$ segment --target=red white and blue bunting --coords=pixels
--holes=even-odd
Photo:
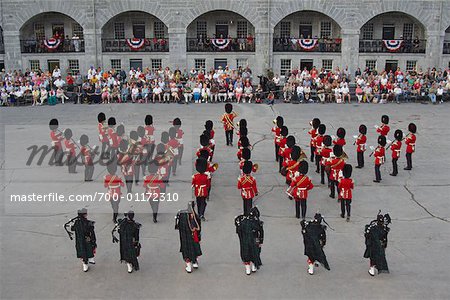
[[[136,51],[144,47],[145,43],[145,39],[135,38],[131,38],[133,39],[126,39],[127,44],[131,49]]]
[[[297,45],[298,44],[303,50],[307,50],[308,51],[314,49],[317,45],[318,40],[316,39],[291,39],[291,43],[292,41],[293,45]]]
[[[229,44],[231,40],[232,39],[211,39],[212,44],[216,47],[220,49],[225,49]]]
[[[62,40],[58,39],[51,38],[47,40],[44,40],[44,45],[50,50],[54,50],[58,48]]]
[[[383,43],[387,50],[391,52],[396,52],[400,50],[403,44],[403,40],[383,40]]]

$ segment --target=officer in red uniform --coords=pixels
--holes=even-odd
[[[375,162],[375,178],[374,182],[379,183],[381,180],[381,175],[380,168],[383,163],[384,165],[385,158],[385,154],[386,138],[383,134],[378,137],[378,145],[376,149],[374,149],[373,156],[374,154]]]
[[[358,166],[354,167],[359,169],[364,167],[364,152],[366,151],[366,147],[367,137],[366,138],[367,131],[367,127],[363,124],[362,123],[359,127],[359,135],[355,137],[356,139],[355,143],[357,147],[357,160]]]
[[[169,129],[169,136],[168,149],[173,155],[172,168],[172,175],[176,177],[176,171],[178,163],[179,153],[179,149],[180,145],[177,138],[177,130],[174,126]]]
[[[330,147],[332,143],[332,139],[330,135],[325,135],[323,138],[323,146],[321,152],[321,184],[325,184],[325,173],[327,176],[328,184],[330,183],[329,180],[329,174],[326,170],[326,163],[329,159],[333,151]]]
[[[233,107],[231,103],[226,103],[225,106],[225,113],[222,115],[221,120],[222,124],[223,122],[226,138],[226,145],[228,146],[232,146],[233,144],[233,131],[235,127],[233,123],[234,122],[234,118],[238,115],[233,111]]]
[[[244,215],[248,215],[250,211],[253,206],[253,198],[258,195],[257,183],[255,178],[251,174],[253,167],[253,163],[250,161],[246,161],[242,169],[243,174],[239,176],[237,183],[237,189],[241,190],[241,194],[243,201],[243,205]]]
[[[279,116],[277,116],[276,120],[274,120],[275,125],[271,130],[274,135],[275,154],[275,158],[277,162],[279,158],[278,155],[278,149],[279,151],[278,141],[280,137],[281,132],[281,128],[284,124],[284,120],[283,117]]]
[[[307,203],[308,191],[315,187],[307,175],[308,169],[308,163],[305,161],[301,161],[298,169],[299,175],[295,177],[295,178],[291,183],[287,193],[293,197],[295,201],[296,214],[296,218],[299,219],[300,217],[300,206],[301,208],[301,216],[304,221],[305,219],[307,207]]]
[[[392,161],[393,169],[392,173],[389,174],[392,176],[397,176],[398,172],[398,166],[397,162],[400,156],[401,147],[402,145],[403,133],[401,130],[397,129],[394,134],[395,141],[392,142],[390,146],[390,150],[392,151]]]
[[[106,117],[104,113],[100,112],[97,117],[98,122],[98,126],[97,127],[99,136],[99,140],[102,144],[101,155],[101,159],[109,159],[108,146],[109,142],[107,134],[107,129],[108,129],[105,123],[106,121]]]
[[[144,181],[143,186],[145,190],[146,195],[150,204],[153,214],[153,222],[157,224],[157,218],[159,207],[159,202],[161,193],[165,192],[165,184],[162,179],[160,174],[158,173],[159,165],[154,161],[148,165],[148,170],[149,174],[144,177]]]
[[[145,127],[141,126],[138,126],[137,131],[137,133],[139,138],[139,142],[141,150],[141,154],[138,159],[139,160],[136,161],[140,163],[136,166],[136,171],[137,171],[142,168],[142,173],[144,177],[146,174],[149,162],[152,160],[149,156],[148,150],[149,150],[150,141],[147,136],[145,131]]]
[[[335,189],[338,188],[338,183],[340,179],[342,176],[341,172],[345,164],[345,159],[343,155],[343,151],[341,146],[337,145],[334,145],[333,150],[333,157],[330,156],[330,159],[326,162],[326,166],[330,169],[329,181],[330,195],[328,195],[332,198],[335,198]],[[338,195],[339,193],[339,188],[338,190]]]
[[[88,144],[89,140],[88,136],[83,134],[80,138],[80,146],[81,144],[80,152],[82,156],[83,162],[85,166],[85,181],[87,182],[92,181],[92,178],[94,171],[93,157],[95,153]]]
[[[340,145],[343,149],[346,144],[345,138],[346,132],[344,128],[340,127],[341,128],[338,128],[336,133],[337,137],[337,138],[333,140],[333,144],[336,145]]]
[[[345,164],[343,170],[342,170],[344,178],[341,179],[338,186],[339,191],[339,198],[341,202],[341,218],[345,218],[345,212],[347,212],[347,216],[346,221],[348,222],[350,221],[351,209],[352,195],[352,191],[354,188],[354,183],[351,178],[352,172],[352,166],[349,164]]]
[[[154,135],[155,129],[153,125],[153,119],[152,115],[146,115],[144,122],[145,124],[144,128],[145,130],[145,138],[147,142],[146,145],[147,151],[147,155],[151,160],[153,156],[155,148],[155,140]]]
[[[388,134],[390,130],[390,127],[388,126],[389,122],[389,116],[385,115],[383,115],[381,119],[382,124],[380,125],[382,126],[375,125],[376,131],[377,133],[386,137],[387,137]]]
[[[72,138],[73,134],[71,129],[66,129],[64,132],[64,136],[65,138],[64,143],[67,155],[67,160],[68,170],[70,174],[76,173],[77,158],[76,153],[76,145]]]
[[[316,169],[316,173],[320,173],[321,152],[323,145],[323,135],[324,137],[326,130],[326,128],[325,124],[320,124],[317,131],[317,135],[315,138],[315,157]]]
[[[119,138],[116,132],[115,128],[116,124],[116,120],[113,116],[108,119],[108,124],[107,135],[109,143],[110,156],[111,158],[115,158],[119,144]]]
[[[413,123],[410,123],[408,126],[409,133],[405,138],[406,149],[406,153],[407,167],[404,168],[404,170],[411,170],[412,168],[412,155],[415,151],[416,137],[417,126]]]
[[[313,162],[314,162],[315,152],[316,145],[315,143],[315,139],[318,133],[317,134],[317,130],[319,126],[321,123],[320,119],[316,118],[314,118],[310,123],[311,127],[312,126],[308,133],[310,136],[310,148],[311,152],[310,161]]]
[[[62,134],[58,129],[59,124],[57,119],[51,119],[49,123],[50,132],[50,136],[53,149],[54,149],[52,157],[51,162],[58,166],[62,166],[63,164],[62,160],[64,155],[62,145],[62,141],[64,138]]]
[[[183,163],[181,162],[184,151],[184,142],[183,140],[184,132],[181,128],[182,123],[180,118],[178,118],[178,117],[174,119],[172,124],[174,128],[175,126],[176,132],[176,138],[178,142],[179,146],[178,147],[178,164],[180,165]]]
[[[120,177],[116,175],[117,168],[117,164],[114,162],[109,162],[107,165],[107,170],[109,174],[104,176],[104,187],[108,189],[108,196],[107,200],[110,201],[111,206],[113,210],[113,222],[117,224],[117,220],[119,205],[121,198],[121,187],[124,187],[124,183]]]
[[[207,170],[207,166],[208,162],[202,158],[197,158],[195,165],[197,173],[192,176],[192,187],[194,190],[194,195],[196,199],[198,210],[198,215],[204,222],[205,218],[204,216],[207,203],[206,204],[206,199],[209,194],[210,185],[210,181],[208,177],[205,173]]]

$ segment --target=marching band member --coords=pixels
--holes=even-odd
[[[375,180],[372,181],[378,183],[381,181],[381,175],[380,168],[383,163],[384,165],[385,158],[385,154],[386,138],[383,134],[378,137],[378,144],[377,148],[375,148],[373,153],[375,160]]]
[[[117,149],[119,145],[119,138],[115,130],[116,123],[116,119],[114,117],[110,117],[108,120],[108,124],[107,135],[109,143],[110,154],[110,158],[114,159],[116,157]]]
[[[77,146],[73,140],[72,139],[73,134],[71,129],[66,129],[64,132],[64,136],[65,138],[64,143],[67,155],[67,159],[68,169],[69,173],[73,174],[76,173],[77,158],[76,153],[76,149],[75,147]]]
[[[326,162],[326,166],[330,169],[329,181],[330,195],[328,195],[332,198],[335,198],[335,189],[338,188],[338,183],[340,179],[342,176],[342,170],[345,164],[345,158],[343,154],[344,154],[341,146],[337,145],[334,145],[333,150],[333,156],[330,155],[330,159]],[[338,195],[339,193],[339,188],[338,190]]]
[[[162,179],[158,171],[159,167],[156,161],[152,161],[148,166],[148,175],[144,177],[144,181],[143,185],[145,189],[145,192],[148,198],[153,214],[153,222],[157,224],[157,220],[159,205],[159,199],[162,191],[165,191],[165,184]]]
[[[384,114],[381,118],[381,123],[383,124],[379,125],[381,126],[375,125],[376,131],[379,135],[383,135],[383,136],[387,137],[388,134],[390,130],[390,127],[388,126],[389,122],[389,116],[385,115]]]
[[[281,152],[284,151],[285,146],[286,148],[287,137],[289,133],[289,131],[287,127],[286,126],[282,126],[280,131],[280,135],[278,139],[278,157],[279,167],[278,172],[282,173],[281,172],[282,167],[283,159],[280,155]]]
[[[388,238],[388,234],[390,230],[388,226],[391,222],[390,214],[385,214],[384,216],[379,212],[376,220],[371,221],[370,224],[365,226],[365,242],[366,248],[364,254],[364,258],[369,258],[370,263],[370,267],[368,272],[371,276],[375,276],[378,273],[389,273],[388,265],[386,260],[386,256],[385,249],[387,248]]]
[[[173,155],[172,168],[172,175],[176,177],[176,171],[178,163],[179,153],[179,149],[180,145],[177,138],[177,130],[174,126],[169,129],[169,136],[168,149]]]
[[[207,170],[207,161],[202,158],[197,158],[195,165],[197,173],[192,176],[192,187],[194,190],[194,195],[196,199],[198,210],[198,214],[201,220],[205,220],[204,216],[207,203],[206,202],[206,198],[208,197],[210,188],[210,181],[208,177],[205,173]]]
[[[144,122],[145,124],[144,128],[145,130],[145,136],[147,152],[147,156],[151,159],[153,158],[153,154],[155,149],[155,140],[154,135],[155,129],[153,125],[153,119],[152,115],[146,115]]]
[[[341,218],[345,218],[345,212],[347,212],[347,216],[346,221],[348,222],[350,221],[351,209],[352,195],[352,191],[354,188],[354,183],[351,178],[352,172],[352,166],[349,164],[345,164],[342,172],[344,177],[339,182],[338,188],[340,192],[339,193],[339,198],[341,202]]]
[[[357,160],[358,164],[355,168],[359,169],[364,167],[364,152],[366,151],[366,147],[367,137],[366,138],[367,131],[367,127],[363,124],[362,123],[359,127],[359,135],[353,137],[357,139],[356,140],[355,143],[357,147]]]
[[[407,167],[403,169],[405,170],[411,170],[412,168],[412,155],[415,151],[416,135],[417,128],[415,124],[411,122],[408,126],[409,133],[406,137],[405,139],[406,149],[406,153]]]
[[[392,161],[393,169],[392,173],[389,174],[392,176],[397,176],[398,172],[398,166],[397,162],[400,156],[401,149],[403,136],[403,132],[401,130],[397,129],[394,134],[395,141],[392,142],[390,146],[390,150],[392,151]]]
[[[80,138],[80,146],[81,144],[80,152],[82,156],[83,162],[85,166],[85,181],[88,182],[92,181],[94,170],[93,157],[95,153],[88,144],[89,140],[88,136],[83,134]]]
[[[64,152],[63,154],[62,144],[62,140],[64,139],[63,135],[58,129],[59,124],[57,119],[51,119],[49,123],[51,144],[52,142],[53,153],[51,161],[52,163],[54,162],[56,166],[61,166],[64,164],[62,163]]]
[[[281,128],[282,128],[284,124],[284,120],[283,117],[279,116],[278,115],[275,121],[274,119],[274,123],[275,125],[271,130],[274,135],[275,154],[275,158],[278,163],[279,156],[278,158],[279,145],[278,145],[281,133]]]
[[[310,122],[311,128],[308,132],[308,133],[311,137],[310,138],[310,148],[311,152],[310,159],[311,162],[314,162],[315,152],[316,145],[315,143],[315,139],[317,135],[317,130],[319,126],[321,123],[320,119],[316,118],[315,118]]]
[[[250,211],[253,206],[253,198],[258,195],[257,183],[255,178],[251,174],[253,167],[253,163],[250,161],[246,161],[243,166],[242,170],[243,174],[239,176],[237,183],[237,189],[241,190],[241,194],[243,201],[243,207],[244,215],[248,215]]]
[[[107,134],[107,128],[105,124],[106,118],[105,114],[102,112],[100,112],[97,117],[98,122],[98,126],[97,127],[99,136],[99,140],[102,144],[101,157],[101,159],[109,159],[108,155],[109,155],[107,151],[109,142]]]
[[[175,127],[176,131],[176,138],[178,142],[179,146],[178,147],[178,162],[180,166],[182,163],[182,158],[184,151],[184,144],[183,140],[184,132],[181,128],[182,123],[180,118],[175,118],[173,121],[173,126]],[[212,129],[212,136],[214,136],[214,132]]]
[[[110,202],[113,212],[113,221],[116,225],[117,221],[118,211],[122,193],[121,192],[121,187],[124,187],[124,183],[120,177],[116,175],[117,167],[117,162],[109,162],[107,165],[107,170],[109,174],[104,176],[104,187],[108,189],[109,202]]]
[[[318,126],[317,133],[317,134],[315,138],[315,155],[316,169],[316,173],[320,173],[321,152],[323,145],[323,137],[326,131],[326,127],[325,124],[321,124]]]
[[[331,155],[333,151],[330,147],[332,143],[332,139],[330,135],[325,135],[323,138],[321,153],[321,163],[320,161],[321,169],[321,184],[325,184],[325,173],[327,176],[328,184],[329,182],[329,174],[326,170],[326,163],[330,158]]]
[[[304,241],[304,253],[308,258],[308,274],[313,275],[314,273],[314,266],[323,265],[327,270],[331,270],[330,269],[328,262],[323,249],[326,244],[326,226],[321,224],[323,219],[320,213],[316,213],[313,220],[309,221],[302,220],[300,223],[302,228],[302,233]]]
[[[135,163],[133,158],[129,151],[129,145],[127,140],[123,139],[122,139],[119,145],[117,156],[117,164],[120,165],[122,174],[124,176],[128,194],[132,193],[132,188],[134,173],[134,165]]]
[[[225,113],[222,115],[221,120],[222,124],[223,122],[226,138],[226,145],[228,146],[232,146],[233,142],[233,131],[235,128],[233,122],[234,118],[238,115],[233,111],[233,107],[231,103],[226,103],[225,106]]]
[[[305,219],[307,207],[307,203],[308,191],[312,189],[314,186],[310,179],[307,175],[308,169],[308,163],[305,161],[301,161],[299,165],[298,172],[299,173],[292,181],[289,188],[288,187],[287,193],[295,200],[296,218],[299,219],[300,217],[300,207],[301,209],[301,216],[304,221]]]
[[[197,150],[196,154],[197,158],[200,157],[200,153],[203,149],[204,150],[208,151],[209,155],[208,161],[211,161],[212,153],[210,146],[209,148],[210,143],[209,142],[209,138],[207,135],[203,134],[200,137],[200,144],[202,147]]]
[[[340,127],[339,129],[338,127],[336,134],[337,136],[338,137],[334,139],[333,142],[334,145],[340,145],[343,149],[346,144],[345,138],[346,132],[344,128]]]

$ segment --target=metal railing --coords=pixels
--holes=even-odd
[[[62,39],[58,41],[60,42],[55,42],[54,40],[50,43],[44,40],[26,39],[28,40],[20,40],[21,53],[61,53],[84,52],[85,50],[84,40],[80,39]]]
[[[102,52],[169,52],[169,39],[167,38],[158,39],[154,38],[136,39],[111,39],[104,38],[102,41]]]
[[[255,41],[254,36],[250,38],[227,38],[223,39],[209,38],[187,38],[186,44],[187,52],[255,52]]]
[[[283,38],[273,38],[273,52],[336,52],[341,52],[341,39],[337,38],[333,39],[305,39]]]
[[[445,42],[444,40],[443,50],[443,54],[450,54],[450,40],[446,40]]]
[[[426,45],[426,40],[386,40],[379,39],[375,40],[360,40],[359,45],[359,52],[362,53],[421,53],[425,53]]]

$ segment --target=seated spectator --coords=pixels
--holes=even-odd
[[[60,88],[57,88],[56,93],[56,98],[60,100],[63,105],[65,102],[65,100],[69,99],[65,94],[64,89],[63,91],[62,87],[58,87]]]
[[[247,99],[248,99],[248,103],[251,103],[253,96],[253,88],[250,83],[251,82],[247,82],[244,89],[244,99],[243,101],[245,104],[246,100]]]
[[[102,103],[105,104],[109,104],[110,102],[110,88],[108,86],[104,86],[102,90],[102,96],[101,94]]]
[[[196,85],[193,89],[193,95],[194,101],[195,103],[199,103],[201,96],[202,89],[199,87],[202,85]]]
[[[40,98],[40,94],[39,90],[37,86],[33,87],[32,95],[33,101],[32,107],[33,106],[38,105],[39,102],[38,102]]]
[[[152,102],[155,103],[156,98],[158,98],[158,102],[161,103],[162,101],[162,95],[163,91],[161,87],[158,85],[156,85],[153,89],[153,93]]]
[[[202,88],[201,91],[202,102],[204,103],[208,103],[208,99],[210,98],[211,92],[209,87],[208,84],[204,83]]]
[[[348,83],[344,83],[340,91],[342,94],[343,103],[345,103],[345,100],[348,99],[348,103],[351,103],[351,98],[349,88],[347,84]]]
[[[43,87],[41,87],[40,92],[40,101],[39,105],[45,104],[44,103],[46,100],[47,102],[48,94],[47,90]]]
[[[236,86],[236,87],[234,91],[235,96],[236,98],[236,102],[239,103],[240,103],[243,93],[243,89],[240,83]]]

